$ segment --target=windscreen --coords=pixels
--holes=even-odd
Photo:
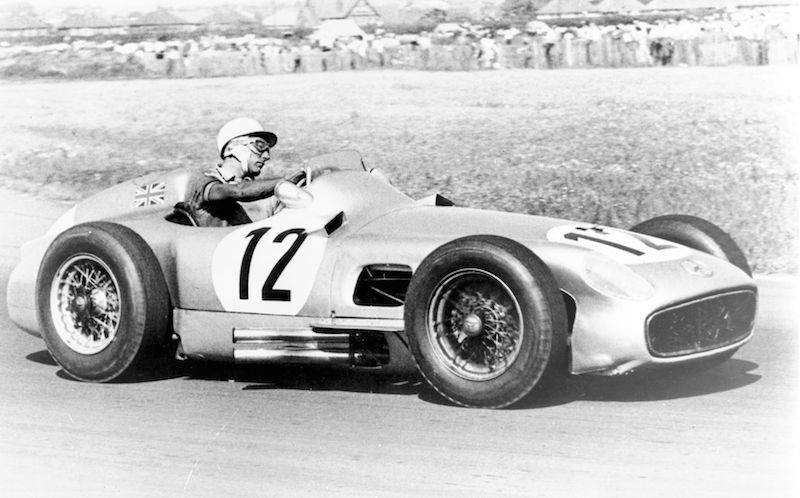
[[[329,153],[310,158],[307,163],[307,167],[320,169],[333,168],[341,170],[352,170],[367,171],[362,159],[361,154],[355,150],[343,150]]]

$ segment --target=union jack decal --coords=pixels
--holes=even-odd
[[[134,196],[134,207],[145,207],[164,203],[165,199],[165,183],[161,182],[158,182],[141,186],[136,186],[136,190]]]

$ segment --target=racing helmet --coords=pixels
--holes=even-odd
[[[222,159],[225,148],[230,141],[236,138],[244,136],[254,136],[263,138],[272,148],[277,142],[277,136],[273,133],[265,130],[261,123],[254,119],[242,117],[233,119],[221,127],[217,135],[217,145],[220,156]]]

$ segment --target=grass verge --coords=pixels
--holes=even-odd
[[[438,191],[462,205],[547,215],[627,227],[652,216],[681,212],[707,218],[730,232],[745,251],[756,272],[797,272],[798,119],[792,95],[794,67],[726,67],[540,71],[525,70],[449,73],[391,71],[320,73],[215,79],[0,83],[0,186],[74,201],[124,179],[179,166],[207,167],[215,158],[214,139],[217,128],[233,116],[257,116],[280,136],[272,167],[288,171],[315,154],[343,148],[358,148],[370,164],[383,168],[401,190],[415,197]]]

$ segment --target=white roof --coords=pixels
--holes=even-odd
[[[366,33],[351,19],[329,19],[323,21],[317,29],[310,36],[311,40],[315,40],[324,45],[331,45],[337,39],[358,36],[364,37]]]
[[[439,33],[458,32],[462,32],[467,31],[456,22],[443,22],[445,23],[440,23],[434,28],[434,32]]]

